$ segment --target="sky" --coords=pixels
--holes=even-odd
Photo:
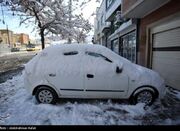
[[[34,27],[34,25],[27,25],[29,26],[22,24],[24,25],[19,26],[19,21],[20,23],[19,17],[15,16],[12,16],[12,12],[8,12],[7,9],[6,10],[3,6],[4,12],[4,17],[6,23],[4,25],[2,21],[0,21],[0,29],[6,29],[8,25],[8,29],[13,31],[15,33],[25,33],[29,34],[30,38],[31,39],[35,39],[39,38],[39,35],[37,31],[33,31]],[[83,12],[83,14],[84,18],[89,20],[92,25],[94,25],[94,17],[96,16],[91,16],[92,13],[96,11],[96,8],[101,4],[95,1],[98,1],[96,0],[90,0],[92,1],[88,3],[84,8],[82,12]],[[2,12],[0,12],[0,18],[1,16],[0,20],[1,19],[3,18]],[[90,34],[92,35],[93,31],[92,30]],[[0,9],[2,8],[1,6]]]

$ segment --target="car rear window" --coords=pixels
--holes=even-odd
[[[70,52],[66,52],[62,53],[66,56],[70,56],[79,54],[78,53],[78,51],[68,51]]]

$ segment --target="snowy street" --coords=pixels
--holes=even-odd
[[[13,53],[11,52],[10,54],[0,55],[0,73],[7,72],[5,71],[16,69],[23,64],[29,61],[37,52],[29,52],[23,51],[25,52],[17,52]]]
[[[23,51],[25,52],[17,52],[1,55],[0,56],[0,83],[5,82],[9,77],[12,78],[12,76],[16,75],[18,72],[24,68],[23,65],[24,64],[28,62],[37,52],[29,52]],[[15,74],[10,76],[9,75],[9,74]]]
[[[20,71],[17,75],[3,83],[0,84],[0,125],[180,125],[180,93],[172,89],[168,91],[166,98],[163,102],[157,101],[150,107],[144,108],[144,104],[132,105],[125,101],[101,100],[70,100],[60,99],[58,104],[54,105],[38,104],[35,99],[35,98],[30,95],[24,87],[23,80],[22,72]]]

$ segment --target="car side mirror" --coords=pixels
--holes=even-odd
[[[122,73],[123,69],[118,66],[116,68],[116,72],[117,74]]]

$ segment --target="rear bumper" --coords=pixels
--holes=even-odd
[[[28,91],[29,92],[32,94],[32,90],[33,91],[31,83],[30,84],[29,80],[26,73],[25,75],[24,73],[24,85],[25,87]]]

